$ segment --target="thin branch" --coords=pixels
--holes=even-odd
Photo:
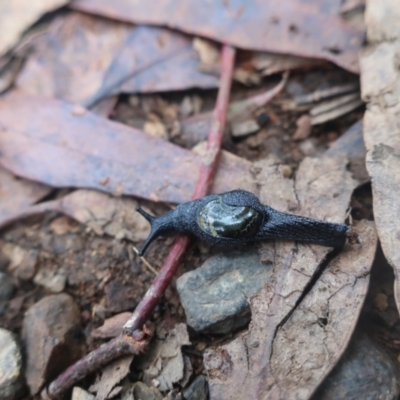
[[[101,367],[116,358],[126,354],[137,354],[135,342],[142,343],[141,350],[145,348],[144,344],[149,342],[149,332],[145,325],[156,305],[160,300],[175,274],[182,256],[189,244],[189,239],[185,236],[179,234],[157,277],[138,306],[130,319],[125,325],[121,334],[110,342],[102,346],[90,353],[66,370],[54,381],[49,386],[48,393],[51,398],[57,398],[90,373]],[[234,48],[224,45],[222,49],[222,67],[219,91],[209,134],[206,155],[204,156],[194,194],[193,199],[207,195],[216,171],[224,130],[232,80],[235,52]]]

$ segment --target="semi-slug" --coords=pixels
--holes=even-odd
[[[279,239],[309,242],[330,247],[341,247],[345,244],[350,226],[345,224],[333,223],[284,213],[262,204],[255,195],[244,190],[234,190],[226,193],[209,195],[199,199],[178,205],[175,209],[157,217],[152,216],[139,207],[136,210],[151,223],[151,232],[142,247],[139,254],[143,255],[150,243],[160,235],[169,235],[181,232],[191,234],[214,245],[235,245],[247,242],[271,239]]]

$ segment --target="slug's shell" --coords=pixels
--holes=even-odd
[[[207,202],[199,211],[197,217],[197,222],[200,228],[205,232],[215,237],[236,238],[249,238],[254,237],[257,232],[262,221],[262,214],[251,207],[247,206],[234,206],[228,205],[223,202],[221,197]]]

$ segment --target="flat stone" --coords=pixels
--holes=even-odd
[[[398,368],[396,364],[382,348],[365,334],[356,331],[348,348],[337,365],[328,376],[312,398],[312,400],[330,400],[343,399],[354,400],[397,399],[400,392],[397,383]]]
[[[80,324],[80,314],[79,309],[72,297],[64,293],[56,295],[51,295],[44,298],[35,304],[27,311],[23,323],[23,339],[26,351],[26,378],[32,396],[37,394],[41,389],[46,381],[53,379],[60,373],[84,354],[84,338]]]
[[[25,388],[23,379],[22,368],[22,358],[20,349],[12,333],[4,329],[0,328],[0,400],[16,400],[22,395]]]
[[[207,400],[208,398],[208,383],[205,376],[203,375],[198,375],[194,380],[189,386],[182,391],[183,398],[186,400]]]
[[[157,388],[148,386],[142,382],[136,382],[133,387],[133,391],[134,399],[147,400],[162,400],[163,398],[162,394],[161,393]]]
[[[252,248],[243,252],[233,251],[211,257],[199,268],[182,275],[177,281],[177,287],[187,318],[187,324],[195,330],[215,334],[225,334],[245,325],[250,321],[251,315],[248,299],[258,293],[269,279],[272,271],[272,264],[262,264],[256,248]]]
[[[9,301],[12,296],[14,291],[14,287],[13,282],[11,277],[5,273],[1,272],[0,273],[0,315],[1,317],[4,313],[6,309],[8,301]]]

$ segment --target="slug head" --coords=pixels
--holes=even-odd
[[[161,235],[175,233],[173,221],[174,220],[173,215],[173,211],[168,212],[158,217],[155,217],[149,214],[139,207],[137,207],[136,210],[138,212],[150,223],[151,227],[151,231],[139,252],[139,255],[142,256],[151,242]]]

